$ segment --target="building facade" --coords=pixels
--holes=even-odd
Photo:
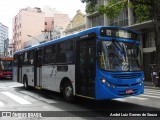
[[[62,35],[63,32],[66,28],[69,23],[70,19],[69,20],[69,15],[67,14],[61,13],[63,12],[58,11],[54,8],[50,8],[49,6],[45,6],[43,9],[44,14],[45,12],[45,28],[44,35],[45,33],[45,38],[48,40],[56,39],[64,35]]]
[[[7,56],[8,50],[9,39],[8,38],[8,27],[1,23],[0,24],[0,57]]]
[[[79,9],[76,14],[72,20],[71,20],[66,29],[64,32],[65,35],[69,35],[75,33],[86,29],[86,21],[85,16]]]
[[[42,33],[43,30],[44,32],[45,24],[45,16],[41,9],[39,8],[31,8],[27,7],[29,8],[21,9],[19,12],[13,19],[12,23],[13,27],[13,37],[14,51],[16,51],[25,48],[24,43],[29,39],[31,38],[28,38],[33,36],[33,37],[37,36]]]
[[[69,18],[68,14],[64,14],[60,12],[50,8],[51,7],[46,6],[42,12],[41,8],[36,8],[38,7],[33,8],[29,8],[21,9],[19,13],[13,18],[13,37],[14,51],[15,51],[37,44],[54,39],[55,33],[57,33],[57,29],[59,32],[59,28],[63,30],[64,29],[66,28],[69,22]]]
[[[108,19],[107,16],[100,16],[97,11],[91,14],[87,14],[86,22],[87,28],[104,25],[107,26],[120,26],[130,28],[136,30],[140,32],[140,36],[142,52],[143,60],[143,67],[145,75],[146,80],[151,80],[150,71],[150,66],[151,64],[155,64],[155,54],[156,50],[155,43],[155,39],[154,22],[150,20],[142,23],[137,23],[137,22],[133,13],[133,9],[129,8],[121,12],[120,14],[116,19],[112,20]],[[103,4],[105,5],[107,4],[109,0],[98,0],[97,4],[98,6]]]

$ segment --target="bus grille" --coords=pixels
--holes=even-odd
[[[134,73],[130,74],[113,74],[112,76],[113,78],[124,79],[131,79],[141,77],[141,73]]]
[[[138,91],[138,89],[133,89],[133,93],[130,94],[126,94],[126,91],[118,91],[118,94],[121,96],[126,96],[136,94]]]

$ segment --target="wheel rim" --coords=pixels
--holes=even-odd
[[[67,88],[66,86],[65,93],[66,97],[70,97],[72,95],[73,91],[71,87],[72,86],[68,86]]]

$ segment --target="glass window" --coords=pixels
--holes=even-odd
[[[34,52],[32,51],[30,51],[28,55],[28,63],[29,65],[33,65],[34,61]]]
[[[14,66],[16,66],[17,68],[18,62],[18,55],[14,55]]]
[[[121,11],[119,16],[117,18],[110,20],[110,25],[113,26],[127,26],[128,24],[128,10],[126,10],[128,9]]]
[[[104,17],[102,16],[98,16],[100,15],[90,18],[92,19],[92,27],[97,26],[105,25],[104,24]]]
[[[23,64],[26,65],[28,64],[28,56],[26,51],[24,54],[24,60]]]
[[[142,66],[141,59],[141,52],[138,44],[132,43],[127,43],[121,42],[115,41],[117,42],[109,41],[101,41],[100,44],[99,49],[100,47],[99,54],[99,60],[98,58],[99,67],[102,69],[112,71],[136,71],[141,70]]]
[[[73,41],[68,41],[66,42],[65,42],[58,44],[57,49],[58,55],[57,53],[58,57],[58,63],[72,63],[73,61]]]
[[[51,63],[55,63],[56,61],[56,45],[49,45],[51,46],[47,46],[45,49],[44,59],[44,63],[48,63],[46,64]]]

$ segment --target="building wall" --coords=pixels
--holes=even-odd
[[[54,17],[45,17],[45,31],[49,31],[54,29]]]
[[[15,51],[20,49],[24,48],[24,41],[25,43],[28,39],[28,36],[27,35],[35,36],[39,35],[43,31],[45,27],[44,28],[45,24],[44,26],[45,21],[44,17],[45,17],[40,8],[28,8],[24,9],[20,10],[20,11],[13,19],[13,39],[15,46]]]
[[[67,14],[54,14],[54,28],[58,27],[62,27],[63,29],[67,29],[66,28],[69,23],[69,15]]]
[[[66,30],[64,32],[65,35],[67,35],[82,31],[82,30],[86,29],[86,21],[85,16],[79,9],[74,17],[67,26]]]
[[[8,27],[6,26],[1,23],[0,24],[0,57],[4,56],[4,55],[7,51],[8,47],[6,46],[8,46],[8,42],[5,41],[8,41]]]

